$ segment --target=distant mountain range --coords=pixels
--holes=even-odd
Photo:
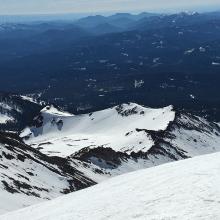
[[[161,15],[144,13],[139,15],[133,15],[125,13],[108,16],[89,16],[73,22],[52,22],[21,24],[7,24],[1,25],[0,38],[0,69],[0,84],[1,90],[24,95],[33,94],[41,94],[41,99],[47,102],[53,103],[72,113],[84,113],[101,109],[126,102],[134,102],[155,107],[170,105],[190,110],[198,110],[199,106],[217,121],[220,120],[219,108],[220,104],[219,97],[215,95],[219,93],[220,41],[220,13],[183,13],[168,15]]]

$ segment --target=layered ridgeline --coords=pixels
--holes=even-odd
[[[66,159],[49,157],[23,143],[21,139],[16,134],[0,132],[0,206],[0,214],[30,205],[54,198],[64,194],[96,184],[93,181],[85,177],[82,173],[71,167]]]
[[[47,107],[42,110],[39,116],[35,118],[35,127],[26,129],[21,135],[21,137],[31,138],[27,140],[27,144],[34,144],[33,147],[35,146],[43,152],[49,155],[55,155],[64,157],[80,151],[86,147],[93,149],[99,147],[110,148],[115,151],[129,154],[141,151],[146,152],[153,146],[154,142],[150,134],[146,132],[147,130],[156,131],[166,130],[170,122],[174,121],[175,114],[171,106],[161,109],[148,109],[132,103],[127,105],[127,104],[88,114],[75,116],[64,112],[60,112],[53,107]],[[50,141],[50,144],[44,143]],[[37,146],[36,143],[40,143]]]
[[[205,118],[172,108],[172,106],[156,109],[149,108],[134,103],[124,104],[100,111],[94,112],[89,114],[75,115],[60,110],[52,106],[48,106],[42,109],[31,123],[33,125],[24,129],[19,138],[15,133],[0,133],[0,197],[4,198],[0,204],[0,212],[4,213],[47,200],[52,199],[66,193],[85,188],[117,175],[170,162],[213,152],[220,151],[220,129],[219,124],[205,120]]]
[[[40,220],[77,220],[94,219],[98,220],[105,219],[112,219],[116,220],[129,219],[146,219],[150,220],[161,219],[181,219],[186,220],[191,219],[195,220],[202,219],[220,219],[219,202],[220,192],[219,188],[220,174],[219,170],[220,164],[220,153],[212,154],[167,164],[126,174],[113,178],[95,186],[40,204],[0,216],[0,220],[21,220],[25,219]]]
[[[64,112],[58,110],[52,106],[44,108],[34,120],[34,126],[25,129],[21,134],[26,143],[39,150],[43,153],[49,156],[57,156],[67,158],[73,162],[73,166],[78,166],[78,160],[87,164],[86,171],[87,173],[91,166],[98,168],[100,175],[106,177],[153,166],[169,162],[209,153],[215,152],[220,150],[220,128],[218,124],[208,121],[202,117],[178,110],[174,110],[172,106],[158,109],[153,109],[138,105],[134,103],[124,104],[104,110],[88,114],[80,115],[74,115]],[[97,182],[99,180],[97,171],[95,177],[90,172],[90,178]]]

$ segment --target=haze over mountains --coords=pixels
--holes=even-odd
[[[219,209],[218,192],[219,177],[218,173],[220,144],[220,74],[220,12],[205,13],[187,12],[172,14],[144,13],[139,14],[119,13],[108,16],[97,15],[73,19],[67,16],[63,20],[24,22],[1,22],[0,27],[0,198],[5,198],[0,203],[0,219],[30,219],[33,211],[35,220],[52,219],[163,219],[216,219],[220,218]],[[33,206],[47,200],[51,201]],[[25,209],[20,209],[28,206],[32,207]]]
[[[1,47],[0,58],[1,77],[0,86],[3,91],[27,94],[40,94],[42,99],[62,106],[73,113],[88,109],[92,111],[131,101],[153,107],[159,107],[172,104],[179,107],[194,109],[202,105],[207,110],[218,111],[219,101],[218,93],[219,67],[219,20],[220,15],[216,12],[203,14],[195,13],[183,13],[171,15],[159,15],[144,13],[139,15],[119,14],[107,17],[101,16],[86,17],[74,22],[55,22],[31,24],[5,24],[1,25],[0,43]],[[139,84],[134,82],[144,82]]]

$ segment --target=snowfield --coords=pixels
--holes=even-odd
[[[5,114],[1,114],[0,112],[0,124],[5,124],[9,122],[9,121],[13,121],[14,119],[14,118]]]
[[[147,108],[134,103],[118,105],[117,106],[88,114],[76,115],[61,111],[52,106],[45,107],[35,119],[33,127],[25,129],[21,135],[27,144],[49,156],[57,156],[67,158],[71,161],[71,166],[80,171],[86,176],[98,183],[108,178],[118,175],[175,161],[201,155],[220,151],[220,126],[200,116],[176,109],[174,111],[172,106],[157,109]]]
[[[26,219],[37,220],[84,220],[88,219],[93,220],[114,220],[134,219],[161,220],[179,219],[184,220],[195,220],[199,219],[206,220],[216,220],[220,219],[220,152],[213,154],[193,158],[138,171],[116,177],[92,187],[46,202],[13,212],[0,216],[0,220],[22,220]]]
[[[0,214],[53,199],[68,193],[91,186],[98,183],[102,185],[87,190],[78,192],[66,197],[54,200],[58,205],[52,202],[47,204],[54,204],[54,215],[62,219],[123,219],[127,218],[152,219],[184,219],[181,215],[190,217],[185,219],[198,219],[190,208],[187,201],[192,204],[192,209],[195,204],[194,197],[199,209],[205,210],[201,201],[209,205],[209,196],[211,199],[210,205],[217,200],[211,198],[218,194],[211,193],[217,189],[206,182],[203,178],[207,178],[212,182],[212,166],[207,177],[203,171],[198,158],[184,162],[176,163],[163,166],[159,165],[205,154],[220,152],[220,124],[204,119],[201,114],[196,115],[180,109],[175,109],[171,106],[157,109],[147,108],[134,103],[120,105],[100,111],[81,115],[74,115],[60,110],[52,106],[45,107],[33,120],[33,127],[26,128],[20,135],[28,145],[24,144],[21,139],[15,135],[4,133],[0,137],[0,161]],[[53,214],[48,206],[48,213],[39,205],[40,216],[36,215],[36,219],[53,219]],[[203,219],[216,219],[205,212]],[[195,192],[191,192],[194,185],[196,187]],[[29,219],[28,215],[19,219]],[[65,198],[70,201],[70,205],[66,202]],[[205,187],[210,187],[209,195],[208,191]],[[136,212],[132,212],[132,204]],[[114,208],[119,204],[119,210]],[[204,164],[209,163],[204,159]],[[142,170],[149,167],[149,170]],[[180,202],[181,206],[176,207]],[[213,158],[218,157],[213,154]],[[117,175],[122,175],[115,179]],[[87,201],[89,205],[85,206]]]
[[[110,147],[116,151],[129,153],[142,151],[146,152],[155,144],[151,137],[144,130],[149,130],[156,131],[165,130],[171,121],[173,121],[175,117],[175,113],[172,106],[157,109],[146,108],[131,102],[130,104],[125,104],[104,110],[84,115],[72,115],[68,113],[63,113],[52,107],[46,107],[41,112],[41,117],[43,117],[42,126],[36,128],[34,127],[25,129],[21,135],[21,137],[30,136],[30,139],[25,142],[31,145],[47,155],[65,157],[77,152],[86,147],[93,148],[100,146],[105,147]],[[141,131],[137,131],[137,129],[144,129]]]

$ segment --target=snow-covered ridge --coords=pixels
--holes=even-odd
[[[41,112],[43,115],[47,115],[51,117],[56,116],[60,116],[64,117],[67,116],[65,117],[69,116],[73,116],[74,115],[67,112],[61,111],[56,108],[52,105],[53,106],[47,106],[41,110]]]
[[[23,143],[15,134],[9,133],[4,133],[0,132],[0,205],[0,214],[21,208],[57,197],[64,194],[93,185],[96,183],[86,177],[84,177],[82,173],[71,167],[66,159],[52,159],[44,155]]]
[[[159,109],[146,108],[137,104],[131,103],[121,105],[101,111],[83,115],[71,115],[50,107],[44,108],[35,120],[36,126],[26,129],[21,135],[26,138],[26,143],[31,144],[31,146],[50,156],[54,155],[68,158],[73,161],[72,165],[77,169],[81,170],[84,174],[96,182],[99,182],[109,177],[141,169],[159,165],[196,156],[220,151],[220,127],[215,123],[211,122],[204,118],[177,109],[174,111],[172,106]],[[75,159],[87,164],[86,167],[80,165]],[[93,171],[97,169],[100,171],[100,175]]]
[[[116,177],[95,186],[43,203],[0,216],[0,220],[21,220],[25,219],[40,220],[75,220],[94,219],[99,220],[104,219],[108,220],[137,219],[159,220],[160,219],[186,220],[191,219],[195,220],[214,219],[220,219],[219,201],[220,195],[219,185],[220,181],[220,174],[219,170],[220,164],[220,153],[215,153],[186,160],[167,164],[152,168],[138,171]]]
[[[72,170],[73,176],[68,173],[77,189],[101,182],[111,177],[146,168],[157,166],[162,164],[200,155],[220,151],[220,128],[217,123],[209,122],[204,118],[176,109],[174,111],[172,106],[158,109],[147,108],[133,103],[128,104],[124,104],[100,111],[82,115],[73,115],[59,110],[52,106],[48,106],[41,110],[39,115],[34,120],[33,127],[26,129],[21,135],[26,142],[36,149],[29,152],[32,156],[32,151],[39,153],[38,150],[50,156],[61,156],[62,158],[45,156],[43,163],[50,161],[58,162],[58,169],[66,175],[65,171]],[[53,198],[53,188],[48,194],[48,198]],[[11,184],[10,179],[7,179],[7,183]],[[49,188],[54,185],[49,182]],[[43,179],[38,176],[39,182]],[[36,202],[25,204],[29,205]],[[24,173],[20,173],[25,177]]]
[[[35,120],[37,126],[25,129],[21,135],[21,137],[29,136],[31,138],[25,142],[35,147],[43,146],[39,149],[44,153],[51,155],[56,155],[65,157],[79,151],[84,148],[88,147],[92,148],[100,146],[105,147],[111,147],[113,150],[128,153],[141,151],[146,152],[153,146],[154,142],[149,134],[146,133],[145,130],[158,131],[165,130],[168,126],[175,118],[175,113],[172,106],[158,109],[147,108],[134,103],[128,103],[104,110],[88,114],[80,115],[72,115],[68,113],[62,112],[53,107],[47,107],[42,110],[40,115]],[[43,143],[50,141],[49,145]]]

